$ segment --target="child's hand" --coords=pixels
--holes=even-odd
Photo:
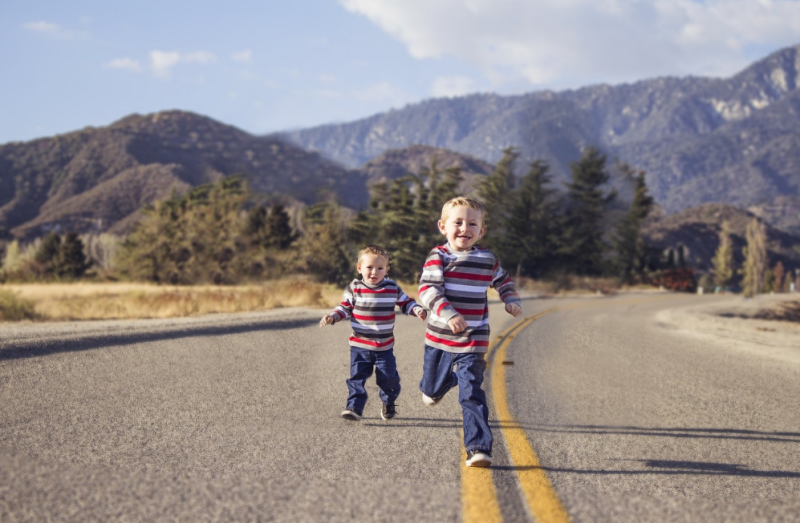
[[[505,307],[506,311],[511,315],[515,317],[519,316],[522,312],[522,310],[520,306],[516,303],[508,303]]]
[[[425,309],[421,308],[420,307],[417,311],[416,315],[422,320],[426,320],[427,316],[427,312]]]
[[[333,324],[334,320],[332,316],[330,314],[326,314],[320,321],[320,328],[330,324]]]
[[[448,325],[451,329],[454,334],[464,331],[468,326],[465,320],[462,315],[457,315],[448,321]]]

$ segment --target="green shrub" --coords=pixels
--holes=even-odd
[[[38,319],[39,315],[35,312],[33,303],[25,299],[21,298],[12,292],[4,290],[0,290],[0,321],[10,321],[33,320]]]

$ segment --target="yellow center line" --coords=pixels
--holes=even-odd
[[[581,307],[601,305],[596,303],[582,303],[551,308],[517,322],[495,338],[487,354],[487,358],[495,352],[491,369],[491,393],[496,413],[510,456],[519,478],[520,485],[530,510],[538,523],[561,523],[570,521],[569,517],[546,475],[524,431],[509,411],[504,367],[502,363],[506,356],[506,349],[516,335],[535,320],[558,310],[565,311]],[[462,445],[461,464],[462,520],[466,523],[493,523],[502,521],[496,489],[492,480],[491,469],[465,467],[466,454]],[[643,298],[620,301],[614,304],[634,304],[668,298],[669,297]]]
[[[462,445],[461,456],[461,469],[462,519],[463,523],[499,523],[503,521],[497,497],[496,489],[493,482],[491,469],[469,467],[465,467],[466,453]],[[527,322],[523,321],[505,330],[496,340],[502,340],[505,336],[522,328]],[[538,317],[553,310],[534,316]]]
[[[505,374],[505,369],[502,363],[506,356],[506,349],[516,334],[537,319],[556,310],[552,309],[526,319],[518,325],[518,329],[509,334],[496,349],[491,377],[493,402],[512,464],[515,466],[521,489],[530,510],[536,521],[542,523],[570,522],[569,516],[555,492],[523,430],[517,421],[511,414],[508,407]]]
[[[466,453],[462,444],[461,455],[461,483],[462,519],[463,523],[499,523],[503,521],[497,497],[496,489],[493,482],[491,468],[465,467]]]

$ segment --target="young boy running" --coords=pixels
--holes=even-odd
[[[419,285],[419,300],[431,313],[427,326],[423,373],[420,385],[425,405],[435,405],[454,386],[458,386],[463,419],[464,445],[467,452],[466,466],[488,467],[492,462],[491,454],[493,439],[488,422],[488,409],[485,392],[481,388],[486,367],[485,354],[488,350],[489,334],[487,288],[492,287],[496,289],[508,313],[515,317],[522,313],[519,298],[511,281],[490,250],[474,246],[486,231],[484,208],[478,201],[464,197],[457,197],[447,202],[443,207],[438,226],[440,231],[447,239],[447,243],[432,249],[425,262]]]
[[[395,320],[395,306],[399,306],[406,315],[414,314],[424,321],[428,313],[423,308],[405,294],[395,282],[385,278],[389,268],[389,251],[371,244],[360,251],[356,267],[362,278],[353,280],[344,291],[343,300],[330,314],[326,314],[320,321],[320,328],[350,317],[352,333],[349,339],[350,349],[351,375],[347,382],[349,394],[345,409],[341,414],[344,419],[360,420],[367,400],[367,393],[364,386],[366,381],[372,374],[374,368],[382,402],[381,417],[385,420],[393,418],[396,413],[395,402],[401,390],[393,349],[394,343],[393,331]]]

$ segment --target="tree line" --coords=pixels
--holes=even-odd
[[[341,284],[353,278],[355,255],[364,244],[378,243],[392,252],[391,276],[404,281],[416,281],[428,250],[444,241],[436,225],[443,203],[458,194],[464,178],[458,168],[441,169],[434,158],[430,166],[400,178],[372,185],[368,208],[355,213],[330,200],[311,205],[294,217],[281,203],[268,204],[250,191],[244,178],[235,175],[143,207],[141,219],[127,237],[114,241],[107,235],[80,237],[73,233],[51,233],[22,251],[17,241],[8,247],[0,277],[7,280],[81,279],[90,275],[107,279],[126,279],[169,284],[231,284],[303,274],[316,280]],[[662,250],[645,244],[641,227],[655,205],[645,183],[645,173],[619,161],[609,168],[606,156],[590,145],[571,166],[571,179],[561,188],[556,188],[545,161],[535,160],[524,166],[524,174],[518,177],[519,152],[508,147],[491,174],[479,178],[472,193],[486,206],[487,235],[478,243],[493,249],[506,269],[518,277],[557,279],[568,275],[613,278],[624,284],[651,284],[679,290],[694,291],[697,285],[692,268],[687,266],[683,248]],[[790,270],[767,267],[764,225],[756,220],[748,230],[744,267],[734,268],[729,226],[724,223],[711,277],[718,288],[729,288],[740,275],[744,291],[752,294],[763,291],[768,283],[776,290],[789,281]],[[609,186],[611,168],[629,185],[630,202],[619,202],[617,192]]]

